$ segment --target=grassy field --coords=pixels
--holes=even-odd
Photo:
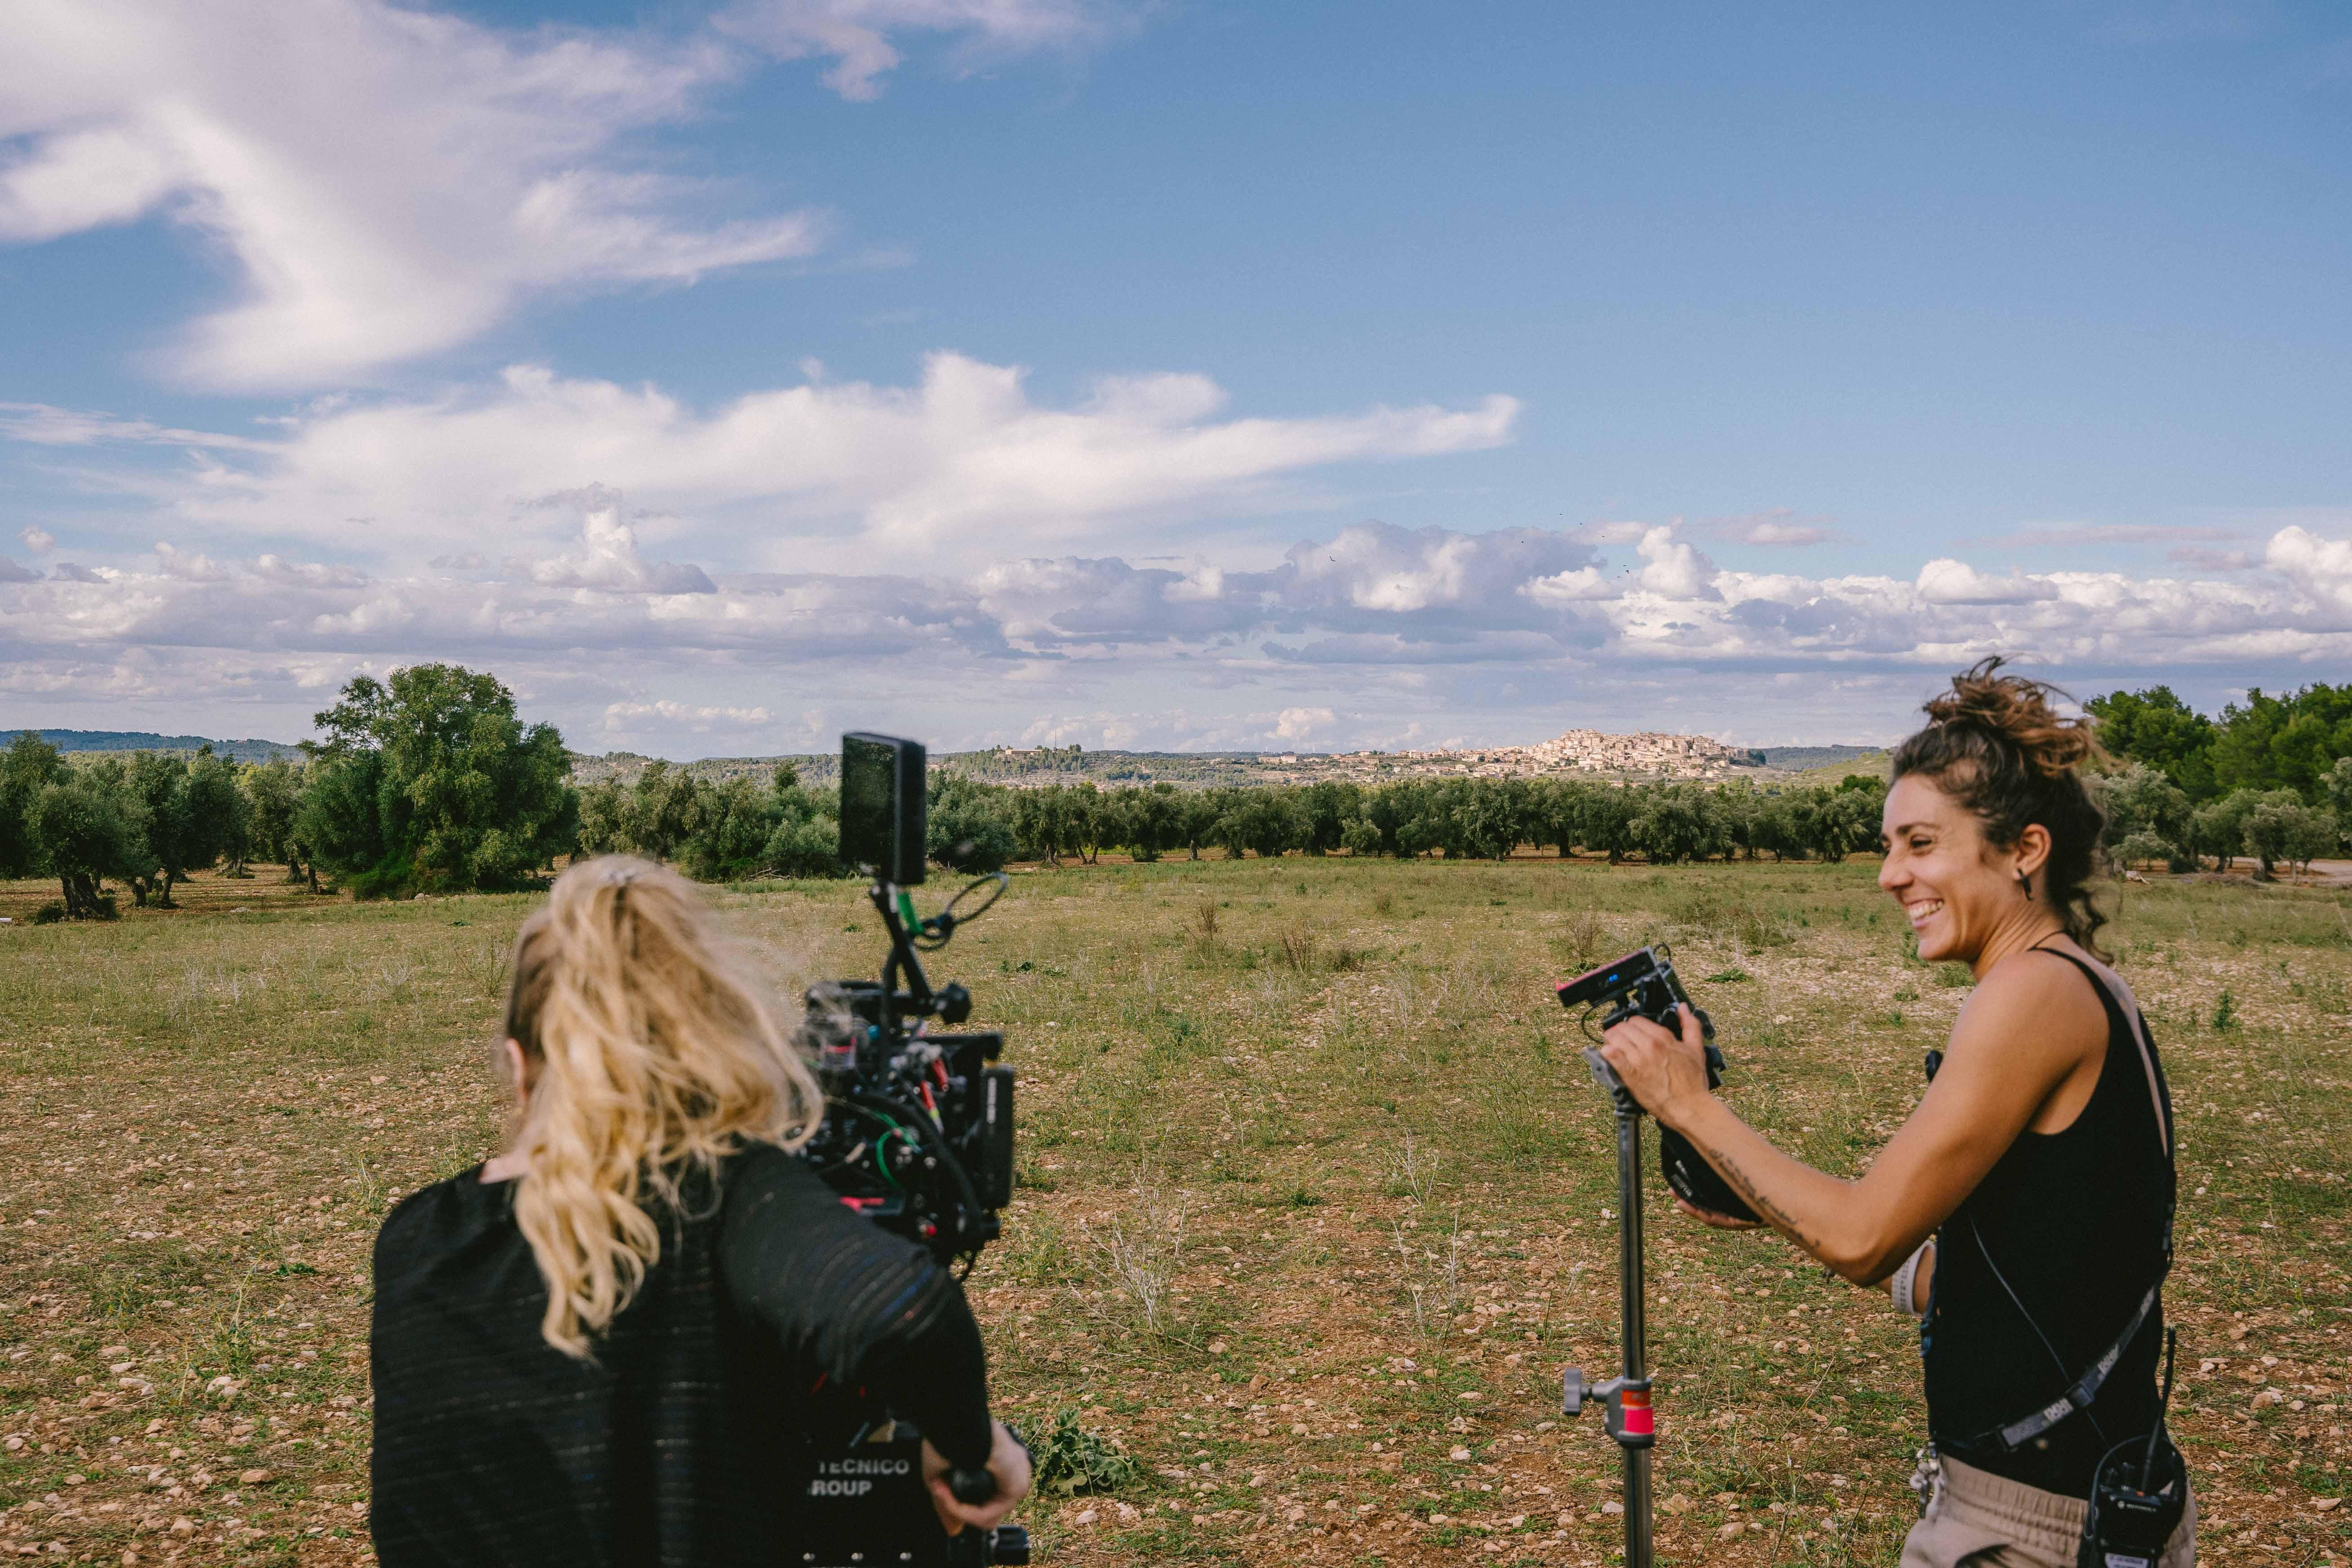
[[[1917,964],[1868,864],[1648,868],[1531,858],[1494,865],[1289,859],[1029,870],[933,972],[966,982],[1023,1074],[1021,1196],[972,1281],[1006,1415],[1036,1434],[1065,1415],[1140,1461],[1114,1491],[1040,1498],[1025,1511],[1050,1562],[1606,1563],[1620,1542],[1615,1454],[1592,1418],[1558,1419],[1559,1369],[1610,1365],[1616,1316],[1610,1122],[1548,982],[1650,938],[1669,939],[1732,1058],[1731,1098],[1784,1146],[1837,1172],[1864,1164],[1919,1091],[1921,1061],[1966,995],[1964,973]],[[340,1563],[365,1558],[367,1247],[386,1204],[491,1152],[499,1111],[485,1063],[522,897],[364,906],[293,892],[267,872],[254,881],[200,880],[184,913],[136,912],[114,926],[25,926],[46,887],[1,887],[0,1176],[0,1551],[87,1562]],[[2352,915],[2335,893],[2189,881],[2123,889],[2115,944],[2153,1020],[2179,1104],[2184,1205],[2169,1305],[2184,1336],[2177,1426],[2203,1494],[2207,1561],[2305,1564],[2352,1551],[2346,1518],[2347,1158],[2352,1137]],[[1912,1322],[1761,1236],[1721,1236],[1660,1214],[1650,1249],[1663,1436],[1657,1455],[1661,1559],[1683,1563],[1890,1563],[1914,1510],[1904,1483],[1924,1429]],[[877,923],[846,883],[756,886],[713,895],[786,985],[878,963]]]

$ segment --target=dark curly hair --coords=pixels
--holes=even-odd
[[[1994,656],[1955,677],[1949,689],[1924,705],[1929,724],[1904,741],[1894,752],[1890,782],[1916,773],[1927,778],[1980,819],[1987,839],[1999,849],[2013,847],[2028,826],[2040,823],[2051,837],[2051,853],[2041,873],[2070,939],[2104,960],[2095,937],[2105,921],[2089,885],[2098,867],[2105,816],[2078,772],[2083,763],[2105,761],[2089,720],[2062,720],[2051,701],[2066,695],[2041,681],[1999,673],[2005,660]]]

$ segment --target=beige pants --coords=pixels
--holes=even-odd
[[[1906,1537],[1899,1568],[2074,1568],[2086,1508],[2084,1500],[2066,1498],[1993,1475],[1943,1456],[1931,1499],[1923,1517]],[[2160,1568],[2188,1568],[2194,1563],[2197,1510],[2193,1489],[2182,1516],[2160,1560]]]

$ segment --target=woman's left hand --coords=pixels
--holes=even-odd
[[[1680,1036],[1645,1018],[1632,1017],[1604,1032],[1601,1054],[1638,1102],[1663,1124],[1678,1127],[1686,1109],[1709,1096],[1701,1026],[1687,1005],[1678,1006]]]
[[[950,1462],[925,1438],[921,1450],[924,1477],[941,1525],[952,1536],[968,1528],[983,1531],[994,1528],[1027,1493],[1032,1483],[1032,1456],[1002,1421],[993,1421],[992,1447],[986,1467],[997,1483],[996,1494],[983,1503],[968,1504],[956,1498],[949,1485]]]

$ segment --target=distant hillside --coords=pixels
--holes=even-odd
[[[241,762],[263,762],[278,755],[298,760],[303,755],[296,745],[260,739],[220,740],[191,735],[163,735],[156,732],[68,730],[36,731],[43,740],[67,752],[152,751],[194,752],[208,743],[217,754]],[[13,738],[19,729],[0,730],[0,740]]]
[[[705,759],[688,763],[668,763],[670,768],[707,783],[720,783],[744,776],[763,784],[772,780],[778,765],[789,763],[796,767],[801,783],[813,786],[829,786],[837,783],[838,753]],[[593,754],[568,752],[573,784],[583,787],[617,778],[625,784],[632,783],[658,759],[626,752]]]
[[[1763,748],[1759,752],[1765,765],[1772,769],[1795,772],[1831,766],[1867,758],[1881,757],[1885,752],[1885,747],[1846,745]]]

